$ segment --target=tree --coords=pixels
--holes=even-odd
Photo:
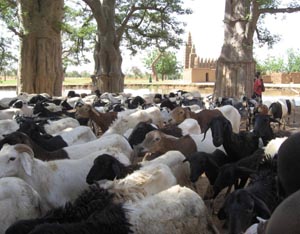
[[[90,9],[83,1],[65,1],[64,12],[64,16],[62,24],[62,59],[63,63],[64,71],[66,71],[69,65],[77,66],[91,62],[87,55],[93,50],[96,28],[94,18]],[[86,77],[88,77],[92,74],[90,74]]]
[[[292,3],[287,7],[281,6],[277,0],[251,0],[247,1],[237,0],[226,0],[224,22],[224,42],[222,48],[221,53],[217,62],[216,79],[214,94],[215,98],[223,96],[232,97],[240,97],[244,95],[250,98],[253,88],[253,79],[255,72],[255,61],[253,57],[253,38],[255,33],[257,34],[257,38],[264,43],[268,43],[270,47],[277,39],[277,37],[272,37],[268,31],[263,29],[262,25],[263,16],[266,14],[289,13],[300,11],[300,7],[299,3]]]
[[[0,0],[0,18],[4,18],[3,19],[0,23],[0,32],[1,30],[0,39],[0,73],[6,73],[8,69],[9,70],[15,67],[12,65],[15,64],[17,60],[17,54],[15,48],[14,49],[15,46],[13,38],[14,38],[14,34],[10,32],[7,28],[10,28],[16,25],[17,19],[15,11],[12,10],[10,1],[6,1]]]
[[[178,64],[177,58],[175,53],[169,52],[160,52],[159,50],[155,50],[148,54],[144,60],[145,66],[150,69],[152,70],[152,74],[156,74],[154,75],[160,74],[163,81],[167,76],[178,75],[179,77],[179,71],[181,70]],[[158,81],[158,78],[155,80]],[[152,77],[155,78],[155,77],[156,76]]]
[[[299,50],[297,50],[289,49],[287,52],[288,56],[286,70],[288,73],[293,72],[300,72],[300,54]]]
[[[284,72],[288,73],[293,72],[300,72],[300,54],[299,50],[289,49],[286,51],[287,57],[286,61],[281,57],[275,58],[277,57],[270,57],[263,61],[261,61],[257,63],[257,70],[259,70],[264,73],[279,72]]]
[[[63,74],[68,65],[78,65],[89,62],[84,53],[93,48],[86,45],[92,44],[94,37],[95,27],[92,23],[93,18],[90,10],[85,3],[69,1],[64,7],[64,0],[54,1],[42,1],[32,0],[28,1],[4,0],[0,0],[0,19],[15,36],[10,37],[10,41],[18,37],[20,42],[19,63],[19,81],[18,90],[23,92],[36,93],[46,92],[52,95],[61,95],[63,78]],[[4,45],[3,48],[7,49],[7,44],[1,43],[0,45]],[[9,59],[6,57],[6,64]]]
[[[256,66],[256,70],[260,71],[264,74],[274,72],[285,72],[286,70],[286,69],[283,58],[282,57],[278,58],[272,57],[268,57],[267,59],[261,62],[257,62]]]
[[[140,68],[136,66],[132,66],[130,70],[129,69],[129,73],[128,75],[136,79],[137,78],[142,78],[144,75]]]
[[[160,0],[156,1],[148,0],[137,0],[133,1],[117,0],[105,0],[101,1],[97,0],[82,0],[91,8],[97,24],[97,39],[94,52],[95,68],[95,74],[97,78],[97,88],[102,91],[117,92],[123,91],[124,83],[124,75],[121,70],[122,58],[120,48],[121,42],[127,48],[131,50],[133,54],[139,49],[144,49],[154,45],[161,50],[172,47],[178,48],[183,41],[178,36],[184,32],[183,28],[183,24],[177,21],[175,15],[188,14],[192,12],[188,9],[182,9],[182,0]]]
[[[19,0],[18,4],[20,24],[20,30],[18,34],[20,38],[20,47],[19,70],[19,83],[18,87],[19,91],[24,91],[30,93],[38,93],[45,92],[51,95],[61,95],[63,76],[62,57],[61,34],[61,26],[63,15],[64,0],[45,0],[41,1],[37,0]]]
[[[9,50],[11,43],[7,38],[0,38],[0,74],[3,73],[4,75],[8,72],[7,71],[12,69],[14,67],[10,65],[13,64],[17,60],[15,56],[13,54],[11,50]]]

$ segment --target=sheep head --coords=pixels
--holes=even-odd
[[[0,152],[0,178],[2,177],[15,176],[19,176],[23,169],[25,173],[29,176],[31,176],[32,172],[33,154],[34,156],[34,154],[32,150],[29,146],[23,144],[11,145],[6,145],[5,144]]]
[[[175,124],[179,124],[185,120],[186,118],[190,118],[190,110],[187,108],[177,107],[171,111],[170,114],[171,117],[170,122]]]
[[[75,115],[76,119],[83,118],[90,118],[90,115],[91,113],[94,109],[91,105],[85,104],[81,106],[76,106],[76,111]]]

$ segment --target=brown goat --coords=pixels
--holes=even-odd
[[[219,116],[223,116],[222,112],[220,110],[216,109],[210,110],[204,109],[197,113],[193,112],[188,108],[178,107],[177,107],[170,112],[171,119],[171,123],[179,124],[185,120],[187,118],[192,118],[196,120],[200,126],[201,130],[202,133],[206,131],[208,127],[208,125],[213,118]]]
[[[145,152],[151,153],[151,156],[146,158],[149,160],[161,155],[171,150],[175,150],[179,151],[186,156],[197,151],[197,146],[195,142],[191,137],[192,136],[188,135],[178,138],[168,135],[158,130],[154,130],[148,133],[147,133],[145,138],[143,142],[135,149],[142,153],[147,153]]]
[[[107,130],[114,120],[117,118],[118,112],[112,112],[102,113],[98,112],[95,108],[88,104],[84,104],[84,105],[76,107],[76,111],[75,115],[76,119],[83,118],[88,118],[95,122],[101,129],[103,133]]]

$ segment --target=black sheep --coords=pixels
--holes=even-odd
[[[111,180],[123,178],[127,175],[140,168],[141,167],[139,164],[126,166],[124,165],[114,157],[110,155],[106,154],[105,154],[98,156],[94,161],[94,163],[88,174],[86,178],[86,182],[91,185],[94,181],[105,180],[103,179]]]
[[[266,230],[265,233],[268,234],[284,234],[282,233],[290,234],[294,234],[299,233],[300,227],[299,216],[300,218],[300,190],[298,190],[298,191],[292,194],[288,197],[276,208],[271,216],[271,217],[267,222]]]
[[[140,144],[144,139],[147,133],[153,130],[158,130],[156,129],[158,128],[151,124],[151,121],[147,121],[143,122],[143,121],[137,124],[132,131],[132,132],[128,138],[128,141],[132,148],[136,145]]]
[[[16,222],[7,229],[6,234],[19,234],[56,233],[91,233],[115,233],[119,233],[121,234],[130,233],[130,225],[126,218],[125,214],[126,210],[122,209],[122,205],[113,203],[113,199],[114,195],[109,193],[107,190],[101,188],[96,184],[91,186],[85,191],[72,203],[67,203],[64,207],[60,207],[49,211],[46,215],[40,218],[29,220],[21,220]],[[108,232],[109,229],[113,232]]]
[[[226,224],[228,225],[229,233],[232,234],[236,234],[243,233],[252,223],[256,222],[256,217],[258,216],[267,219],[280,202],[280,201],[277,195],[278,193],[276,182],[276,162],[274,159],[268,158],[261,164],[257,174],[255,174],[247,187],[243,189],[239,189],[229,194],[221,208],[218,213],[218,216],[220,220],[226,219]]]
[[[141,121],[135,126],[130,135],[128,138],[128,141],[132,148],[137,145],[143,142],[147,133],[151,131],[156,130],[159,128],[154,125],[150,122],[152,121]],[[177,137],[182,137],[182,129],[180,129],[177,125],[173,124],[168,124],[161,128],[160,127],[159,130],[166,134],[171,135]]]
[[[299,181],[300,173],[300,162],[299,158],[300,152],[300,134],[299,132],[292,135],[282,143],[278,151],[278,177],[280,192],[281,196],[286,197],[300,189],[300,179]]]
[[[250,175],[251,174],[255,172],[258,168],[259,164],[260,164],[264,157],[264,150],[259,148],[256,152],[249,156],[241,159],[237,162],[231,163],[226,164],[219,168],[217,177],[213,185],[214,194],[214,198],[216,197],[223,188],[227,187],[231,188],[232,185],[235,185],[235,189],[241,188],[244,187]]]
[[[48,151],[54,151],[62,148],[68,146],[68,145],[60,135],[59,135],[52,137],[51,135],[47,134],[43,134],[42,130],[41,132],[41,127],[36,124],[35,122],[31,121],[25,121],[27,122],[22,122],[18,131],[26,133],[33,141]]]
[[[130,225],[126,218],[124,210],[121,204],[117,205],[113,204],[110,204],[103,209],[95,212],[85,221],[82,221],[78,223],[64,223],[60,224],[54,223],[48,223],[40,225],[34,228],[29,234],[99,234],[97,233],[106,234],[125,234],[132,233],[130,230]]]
[[[229,157],[222,151],[218,149],[213,152],[214,153],[198,152],[194,153],[186,157],[185,161],[183,162],[188,161],[190,165],[190,179],[192,183],[195,183],[202,174],[205,173],[210,183],[210,185],[213,185],[218,174],[219,167],[229,162]]]
[[[244,132],[234,133],[232,130],[232,126],[229,120],[223,116],[219,116],[213,118],[208,125],[208,127],[204,133],[210,128],[212,133],[213,143],[216,147],[223,146],[227,154],[231,159],[233,161],[237,161],[242,158],[249,156],[257,150],[259,146],[259,136],[251,132]]]
[[[34,157],[39,159],[45,161],[60,159],[64,159],[69,158],[67,152],[63,149],[58,150],[50,152],[46,150],[33,141],[28,135],[22,132],[20,132],[16,131],[16,132],[11,133],[4,136],[4,137],[0,142],[0,149],[2,148],[4,144],[8,144],[12,145],[19,144],[25,144],[29,146],[33,151],[34,153]]]

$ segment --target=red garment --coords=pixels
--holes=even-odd
[[[262,81],[259,79],[255,79],[254,84],[254,93],[260,96],[262,95]]]

